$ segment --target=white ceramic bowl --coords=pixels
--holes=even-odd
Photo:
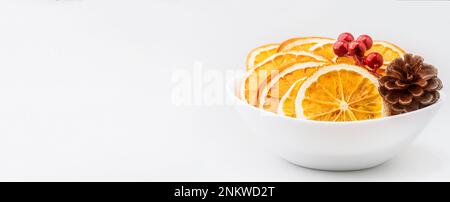
[[[306,120],[300,120],[271,113],[249,105],[237,97],[236,91],[240,81],[235,79],[228,83],[228,93],[232,97],[235,106],[245,121],[254,131],[258,138],[262,138],[271,149],[286,160],[299,166],[322,170],[344,171],[365,169],[377,166],[391,159],[409,144],[425,127],[444,103],[446,97],[441,91],[441,98],[437,103],[423,109],[408,113],[394,116],[371,120],[351,122],[325,122]]]

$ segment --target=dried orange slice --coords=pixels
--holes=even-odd
[[[320,37],[302,37],[298,38],[294,38],[287,40],[281,44],[278,50],[278,52],[297,51],[308,51],[311,47],[329,43],[334,43],[335,40],[330,38]]]
[[[342,64],[350,64],[354,65],[356,63],[354,59],[350,57],[337,57],[332,61],[335,63],[340,64],[344,63]]]
[[[286,41],[281,44],[279,49],[278,50],[279,52],[297,50],[308,51],[326,58],[331,61],[336,61],[337,57],[334,53],[333,48],[333,44],[334,44],[336,40],[330,38],[320,37],[302,37],[300,38],[296,38],[290,39]]]
[[[374,41],[374,42],[371,48],[365,53],[368,54],[372,52],[376,52],[380,53],[383,57],[384,63],[386,65],[390,63],[397,58],[402,57],[407,53],[404,50],[397,46],[391,43],[383,41]]]
[[[327,42],[323,43],[319,43],[311,47],[310,48],[308,51],[326,58],[334,62],[335,62],[338,57],[335,54],[333,50],[333,46],[335,42],[335,40],[330,40]]]
[[[295,101],[299,90],[301,86],[307,78],[303,78],[298,80],[293,84],[291,86],[284,95],[281,99],[278,106],[277,113],[280,114],[291,117],[295,118],[296,117],[295,106]]]
[[[305,79],[317,71],[318,67],[328,64],[324,62],[308,62],[304,63],[296,63],[292,65],[281,67],[279,69],[279,73],[269,78],[260,86],[259,93],[259,107],[272,112],[276,112],[278,108],[278,104],[281,98],[289,89],[296,81]]]
[[[377,72],[378,73],[382,75],[384,75],[386,68],[391,62],[397,58],[403,57],[406,53],[404,50],[397,46],[391,43],[383,41],[374,41],[373,46],[366,53],[366,55],[373,52],[377,52],[381,54],[383,57],[384,65],[379,68]]]
[[[390,63],[397,58],[402,57],[406,54],[406,52],[398,46],[388,42],[382,41],[374,41],[372,46],[373,47],[369,49],[366,54],[372,53],[373,52],[377,52],[383,55],[384,64],[388,64]]]
[[[240,97],[248,103],[252,105],[257,106],[259,87],[270,78],[275,75],[279,74],[279,68],[289,66],[293,64],[299,63],[310,62],[323,62],[327,63],[331,62],[322,57],[303,51],[294,51],[290,52],[285,52],[277,53],[273,55],[268,58],[263,62],[247,72],[245,76],[241,85],[240,93]]]
[[[270,44],[262,46],[261,46],[250,51],[247,57],[246,63],[246,67],[247,71],[251,69],[272,55],[276,53],[279,47],[279,44]]]
[[[301,86],[298,92],[295,102],[295,107],[296,117],[299,118],[322,121],[353,121],[379,118],[385,116],[383,100],[378,91],[378,82],[377,78],[365,69],[358,66],[345,64],[338,64],[320,68],[317,72],[310,76]]]

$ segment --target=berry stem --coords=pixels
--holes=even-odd
[[[364,59],[358,56],[354,55],[353,57],[356,62],[356,64],[361,66],[365,66]]]

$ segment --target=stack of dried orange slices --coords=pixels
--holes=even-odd
[[[382,55],[383,62],[374,72],[359,63],[354,58],[347,56],[337,56],[333,47],[337,40],[323,37],[302,37],[290,39],[280,44],[271,44],[262,46],[252,50],[248,55],[246,65],[246,72],[240,87],[240,97],[249,104],[262,109],[294,118],[324,121],[352,121],[379,118],[387,115],[382,98],[378,91],[378,76],[382,75],[387,65],[396,58],[401,57],[406,53],[400,48],[387,42],[379,41],[371,41],[371,49],[366,51],[366,53],[376,52]]]

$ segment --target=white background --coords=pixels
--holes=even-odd
[[[251,49],[262,44],[281,41],[296,36],[337,36],[340,32],[367,33],[375,38],[390,41],[413,53],[421,55],[430,63],[438,67],[447,93],[450,85],[450,1],[296,1],[178,0],[2,0],[0,4],[0,180],[33,181],[69,180],[114,181],[357,181],[407,181],[450,180],[450,134],[448,129],[450,109],[448,103],[413,144],[395,159],[377,168],[354,172],[326,172],[304,169],[285,162],[259,146],[259,141],[249,134],[249,126],[244,125],[230,106],[175,106],[171,98],[174,85],[170,78],[178,69],[192,71],[195,62],[201,63],[204,70],[234,70],[244,68],[245,54]]]

